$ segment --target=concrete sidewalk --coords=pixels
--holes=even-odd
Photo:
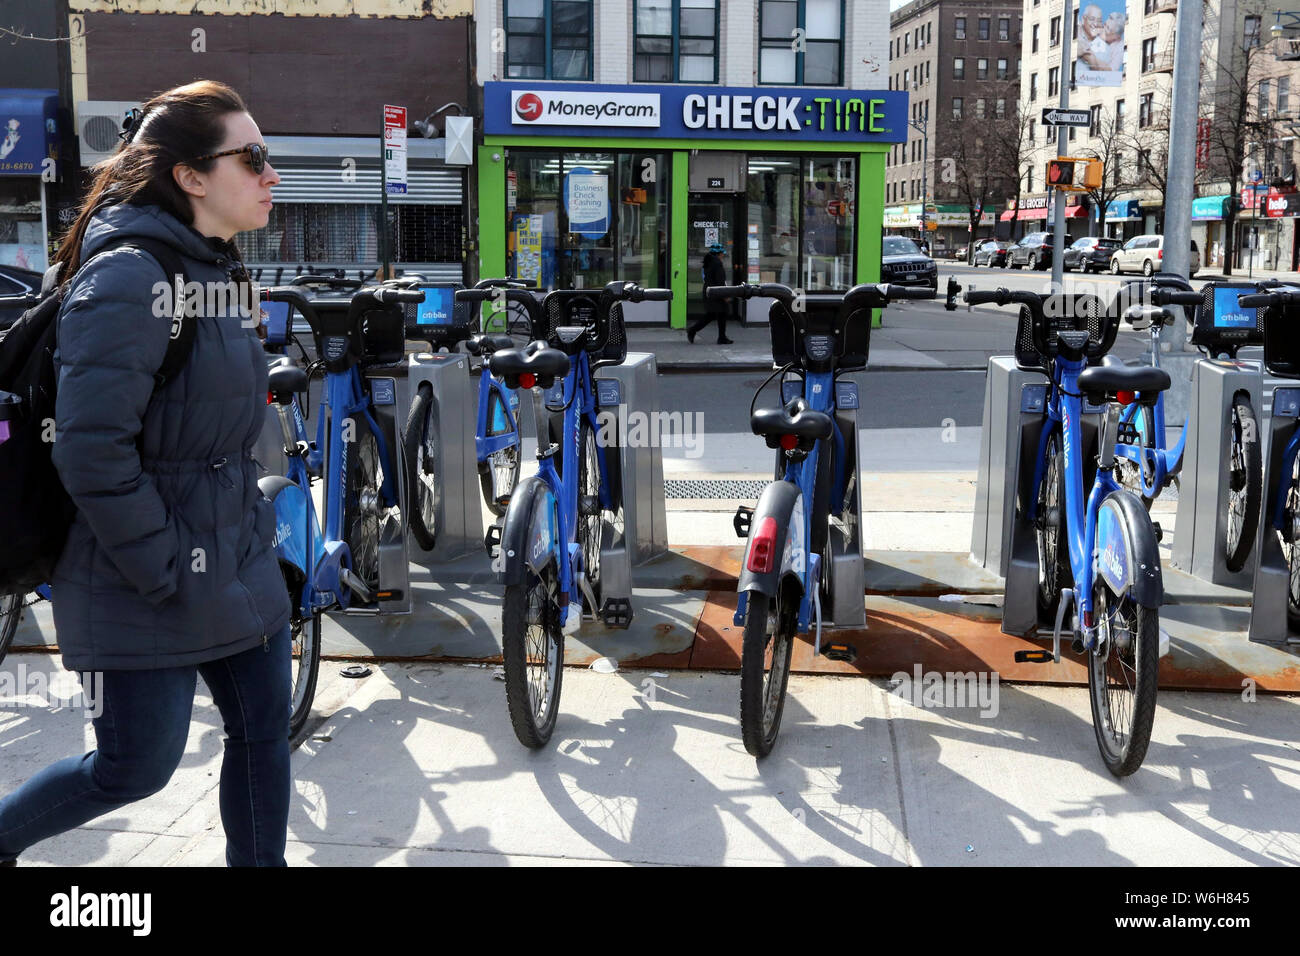
[[[1300,863],[1300,825],[1296,821],[1300,757],[1295,746],[1300,700],[1262,696],[1249,703],[1236,694],[1162,692],[1145,766],[1120,782],[1106,772],[1096,750],[1085,689],[1000,685],[990,707],[926,709],[881,680],[792,676],[780,738],[770,758],[758,763],[740,745],[734,673],[566,670],[559,725],[549,746],[535,753],[519,746],[510,728],[502,683],[492,667],[388,664],[357,681],[339,678],[337,664],[325,663],[319,695],[326,717],[295,752],[287,857],[291,865],[357,866],[635,864],[639,865],[812,864],[1031,866],[1084,865],[1295,865]],[[219,717],[201,683],[186,753],[172,783],[159,794],[29,849],[19,865],[223,865],[224,849],[217,790],[222,749]],[[89,727],[78,711],[0,710],[0,796],[56,758],[85,752]],[[48,669],[58,665],[47,655],[19,654],[15,663]]]

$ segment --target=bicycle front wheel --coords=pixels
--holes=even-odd
[[[524,581],[506,587],[503,617],[503,656],[507,701],[512,725],[519,741],[528,748],[540,748],[549,741],[557,721],[563,670],[563,639],[557,602],[558,584],[554,562],[539,576],[526,569]]]
[[[21,618],[25,597],[24,593],[0,596],[0,662],[2,662],[12,642]]]
[[[1289,580],[1286,614],[1289,628],[1294,631],[1300,629],[1300,548],[1296,540],[1297,519],[1300,514],[1300,455],[1293,460],[1282,518],[1282,529],[1279,533],[1282,550],[1288,564]]]
[[[1257,421],[1252,404],[1246,395],[1234,396],[1228,422],[1231,441],[1229,463],[1229,479],[1225,504],[1226,512],[1224,551],[1227,570],[1237,572],[1243,568],[1253,547],[1259,519],[1262,494],[1262,462]]]
[[[409,492],[408,525],[418,545],[425,551],[431,551],[436,544],[437,518],[441,496],[441,488],[435,465],[439,456],[439,438],[436,426],[436,408],[431,388],[421,388],[412,402],[404,435],[407,482]]]
[[[348,449],[346,481],[344,492],[344,536],[352,556],[352,570],[372,591],[377,590],[379,583],[378,557],[381,516],[381,491],[384,474],[377,442],[365,418],[357,414],[350,419],[354,440]]]
[[[304,616],[301,609],[302,583],[295,585],[293,579],[301,574],[297,571],[282,564],[282,568],[291,603],[290,633],[291,649],[291,693],[289,727],[289,738],[294,738],[301,732],[310,714],[317,683],[321,650],[321,636],[322,616],[319,611]]]
[[[1138,770],[1148,749],[1155,711],[1158,682],[1159,627],[1157,610],[1136,604],[1130,594],[1117,598],[1100,579],[1094,587],[1094,617],[1098,624],[1099,636],[1097,648],[1089,654],[1089,686],[1094,728],[1102,758],[1110,772],[1119,778]]]
[[[1054,433],[1049,437],[1046,452],[1046,468],[1038,491],[1036,524],[1039,564],[1038,608],[1040,616],[1054,614],[1063,587],[1072,580],[1068,551],[1064,472],[1064,462],[1060,433]]]
[[[579,425],[579,481],[576,537],[581,549],[586,575],[595,597],[596,606],[590,609],[592,613],[599,617],[601,610],[602,595],[601,586],[601,551],[604,522],[604,512],[600,500],[601,478],[595,431],[584,418]]]
[[[755,589],[748,592],[742,648],[740,719],[744,744],[748,753],[761,758],[770,753],[778,734],[789,676],[796,619],[797,603],[782,596],[783,589],[778,587],[778,598],[770,598]]]

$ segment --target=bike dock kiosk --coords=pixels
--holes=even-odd
[[[1300,387],[1282,386],[1274,389],[1265,458],[1261,515],[1255,545],[1256,561],[1253,582],[1253,595],[1247,635],[1251,642],[1278,645],[1300,640],[1300,636],[1290,638],[1287,613],[1290,576],[1288,564],[1277,535],[1267,519],[1281,487],[1289,484],[1291,477],[1284,467],[1286,446],[1300,419]]]
[[[413,400],[422,385],[427,384],[432,390],[433,419],[438,439],[434,457],[434,467],[440,489],[435,526],[437,530],[435,546],[429,554],[418,552],[421,563],[442,563],[482,552],[484,535],[479,478],[477,473],[475,403],[468,355],[464,353],[423,353],[408,356],[408,392]],[[408,489],[409,507],[415,507],[416,489]]]
[[[405,527],[406,515],[400,511],[387,513],[379,529],[378,562],[380,599],[375,609],[347,609],[359,613],[409,614],[412,608],[410,585],[410,563],[407,555]],[[405,488],[406,473],[402,437],[405,420],[398,421],[398,367],[379,365],[365,369],[364,373],[373,403],[372,411],[390,460],[397,463],[397,473],[393,478],[399,502],[409,502],[412,489]]]
[[[1261,409],[1262,371],[1259,362],[1201,359],[1192,364],[1191,392],[1188,407],[1189,424],[1179,480],[1179,495],[1171,561],[1174,567],[1213,584],[1248,589],[1254,577],[1257,552],[1254,547],[1241,571],[1228,571],[1221,546],[1226,538],[1226,513],[1223,505],[1229,489],[1231,440],[1229,424],[1234,396],[1245,392],[1254,409]]]

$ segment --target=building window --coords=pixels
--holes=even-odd
[[[1121,132],[1124,130],[1125,118],[1125,99],[1117,99],[1115,105],[1115,132]]]
[[[982,41],[987,41],[990,36],[990,19],[986,17],[980,17],[978,20],[978,39]]]
[[[1050,19],[1050,36],[1049,47],[1055,47],[1059,45],[1061,38],[1061,17],[1058,15]]]
[[[958,40],[966,40],[966,17],[956,17],[954,20],[955,30],[954,37]]]
[[[843,36],[843,0],[760,0],[760,84],[842,86]],[[803,52],[794,52],[791,41],[797,36],[804,36]],[[909,35],[904,34],[905,47]]]
[[[1153,118],[1153,93],[1141,94],[1139,105],[1139,111],[1138,124],[1139,128],[1147,128],[1152,124]]]
[[[1037,53],[1039,48],[1039,34],[1040,28],[1038,24],[1034,24],[1031,29],[1031,53]]]
[[[1156,48],[1157,39],[1154,37],[1143,39],[1141,47],[1141,73],[1147,73],[1153,70],[1155,66]]]
[[[975,104],[975,117],[978,119],[985,119],[985,99],[981,97],[976,99]]]
[[[1005,98],[997,98],[995,105],[995,117],[1001,119],[1005,118],[1006,112],[1006,102]]]
[[[964,80],[964,57],[955,57],[953,60],[953,80]]]
[[[572,80],[590,80],[592,76],[592,5],[590,0],[506,0],[505,9],[506,34],[506,78]]]
[[[985,58],[979,58],[977,61],[977,80],[986,80],[988,72],[988,60]]]
[[[931,41],[931,23],[927,23],[925,29],[926,42],[928,45]]]
[[[1144,15],[1149,16],[1153,14],[1155,6],[1155,0],[1144,0]]]
[[[1048,85],[1047,96],[1050,98],[1056,96],[1059,92],[1059,74],[1060,72],[1058,67],[1051,67],[1048,72]]]
[[[1258,15],[1252,15],[1245,18],[1244,39],[1244,44],[1246,48],[1251,48],[1259,46],[1260,40],[1261,17]]]
[[[1114,156],[1113,181],[1115,187],[1121,186],[1121,173],[1123,162],[1123,154],[1117,151]]]
[[[1076,133],[1076,127],[1070,126],[1067,130],[1067,141],[1072,142],[1074,141]]]
[[[952,115],[954,120],[961,120],[963,117],[963,97],[952,97]]]
[[[713,83],[717,81],[717,56],[718,12],[716,0],[636,0],[636,27],[634,77],[635,82],[680,82]]]
[[[1101,105],[1094,105],[1090,107],[1089,120],[1089,137],[1095,137],[1099,135],[1101,120]]]
[[[1010,17],[1001,17],[998,21],[998,37],[999,41],[1010,41]]]
[[[1028,124],[1028,143],[1033,144],[1036,133],[1036,121],[1030,120]]]
[[[1008,79],[1008,62],[1006,58],[999,58],[997,61],[997,71],[996,75],[998,80],[1004,80]]]
[[[1038,90],[1037,73],[1031,73],[1030,77],[1029,92],[1029,98],[1030,102],[1036,101]]]
[[[1277,109],[1280,114],[1286,114],[1289,110],[1289,77],[1284,76],[1277,79],[1278,86],[1277,91]]]
[[[904,54],[910,52],[910,36],[906,32],[903,36],[903,50]]]

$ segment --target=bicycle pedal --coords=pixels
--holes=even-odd
[[[834,661],[852,663],[857,659],[857,649],[852,645],[844,643],[836,643],[832,642],[826,644],[821,650],[821,654]]]
[[[1153,531],[1157,542],[1163,541],[1163,531],[1160,524],[1157,522],[1152,522]]]
[[[484,537],[484,545],[490,558],[495,559],[500,547],[502,535],[502,526],[494,524],[489,526],[486,531]]]
[[[1072,653],[1078,655],[1082,655],[1086,652],[1086,648],[1081,638],[1077,636],[1072,639],[1070,647]]]
[[[738,507],[733,520],[733,526],[738,537],[744,539],[748,539],[753,516],[753,507],[742,505]]]
[[[1052,663],[1054,659],[1053,655],[1050,651],[1043,649],[1037,649],[1033,650],[1019,650],[1014,653],[1014,659],[1016,663],[1030,663],[1045,664]]]
[[[605,626],[625,629],[629,627],[633,616],[630,598],[606,598],[601,609],[601,617]]]

